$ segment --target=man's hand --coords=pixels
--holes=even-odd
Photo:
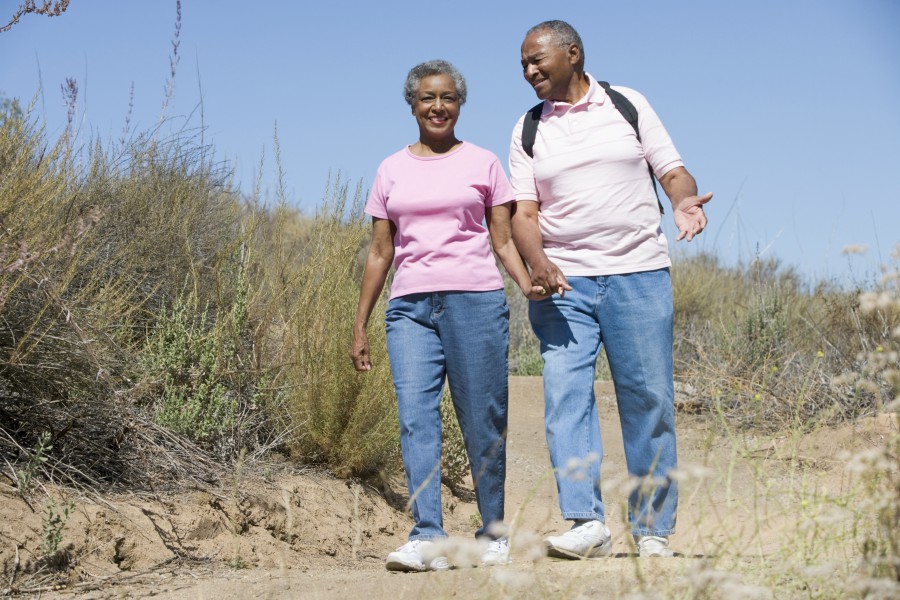
[[[531,272],[532,285],[540,288],[537,291],[540,297],[544,297],[556,293],[563,297],[566,290],[571,292],[572,288],[564,275],[555,264],[548,260],[543,260]]]
[[[686,238],[688,242],[692,241],[693,237],[702,232],[707,223],[707,219],[704,213],[702,206],[712,199],[713,195],[711,192],[700,196],[694,195],[683,198],[679,203],[677,208],[673,208],[673,215],[674,221],[679,231],[676,242]]]

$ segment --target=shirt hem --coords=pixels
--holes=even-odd
[[[456,286],[443,286],[435,287],[431,286],[424,288],[415,288],[407,290],[400,290],[395,292],[392,288],[389,299],[415,294],[445,292],[479,292],[500,291],[505,290],[501,282],[499,285],[486,287]]]
[[[596,269],[588,268],[568,268],[561,266],[552,257],[548,256],[549,259],[557,265],[566,277],[572,276],[579,277],[589,277],[619,275],[644,272],[662,269],[671,267],[671,259],[667,257],[665,261],[656,262],[651,264],[627,265],[621,267],[603,268]]]

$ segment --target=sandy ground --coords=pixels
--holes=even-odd
[[[670,539],[677,556],[669,559],[638,560],[622,514],[627,482],[618,416],[610,383],[597,383],[605,456],[602,469],[604,499],[614,540],[613,557],[586,561],[564,561],[536,557],[541,537],[569,528],[560,517],[543,431],[543,401],[540,377],[513,377],[511,383],[506,517],[512,528],[513,563],[507,567],[454,569],[443,573],[397,574],[384,570],[384,556],[404,542],[412,521],[401,511],[405,498],[401,480],[385,482],[379,491],[371,484],[338,480],[319,472],[286,470],[275,475],[248,472],[220,490],[187,490],[183,493],[86,499],[80,497],[62,534],[71,562],[65,587],[54,590],[33,574],[38,565],[30,553],[41,543],[41,507],[32,512],[11,488],[0,483],[0,559],[7,581],[0,581],[0,589],[35,598],[301,598],[316,599],[363,598],[399,600],[409,598],[544,598],[617,597],[637,592],[639,597],[663,597],[676,580],[687,586],[717,553],[771,556],[775,562],[792,525],[793,504],[811,493],[837,492],[848,483],[839,450],[870,447],[897,425],[895,421],[873,420],[801,438],[730,437],[710,417],[678,413],[679,455],[682,477],[678,532]],[[454,496],[444,489],[445,528],[466,552],[478,513],[471,498]]]

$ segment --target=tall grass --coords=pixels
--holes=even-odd
[[[382,468],[395,447],[397,436],[387,360],[366,377],[354,374],[346,352],[367,228],[361,213],[359,188],[351,197],[346,183],[336,182],[314,219],[285,207],[263,208],[258,197],[245,198],[230,186],[228,173],[190,130],[163,140],[156,132],[106,147],[98,140],[77,149],[69,129],[52,145],[28,113],[7,102],[0,126],[0,303],[4,323],[0,330],[0,450],[11,466],[27,461],[38,440],[49,433],[52,452],[44,466],[45,476],[77,485],[112,487],[157,484],[187,476],[209,477],[214,465],[199,455],[233,460],[243,449],[258,455],[272,449],[293,450],[301,461],[325,463],[340,474],[359,474]],[[383,346],[383,328],[376,324],[372,332],[373,347]]]
[[[852,376],[869,373],[886,359],[896,367],[896,356],[878,353],[890,345],[900,321],[900,309],[886,301],[868,310],[861,306],[860,290],[848,290],[824,283],[807,284],[793,269],[781,269],[776,261],[757,262],[745,267],[722,267],[713,257],[703,256],[675,264],[672,269],[676,317],[676,378],[687,383],[695,390],[694,407],[701,410],[723,409],[736,423],[764,430],[809,429],[824,423],[835,423],[878,412],[892,396],[892,384],[885,378]],[[873,294],[882,294],[891,280],[873,284]]]
[[[287,369],[286,375],[295,387],[290,395],[289,408],[294,427],[300,434],[294,437],[293,448],[303,458],[325,462],[340,475],[362,474],[379,469],[390,459],[398,443],[399,429],[385,346],[384,319],[374,319],[369,328],[370,343],[373,349],[373,369],[366,373],[356,373],[349,359],[349,335],[356,307],[362,270],[362,258],[368,238],[369,225],[362,212],[362,190],[358,185],[352,195],[347,184],[336,182],[329,191],[312,227],[308,251],[297,268],[296,279],[290,287],[296,290],[286,319],[291,352],[296,358]],[[376,314],[385,311],[383,298],[376,307]]]

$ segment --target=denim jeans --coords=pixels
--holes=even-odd
[[[633,534],[666,536],[674,532],[678,489],[668,473],[676,467],[676,438],[674,424],[673,357],[673,311],[672,290],[668,269],[621,275],[567,278],[574,290],[529,304],[529,318],[542,347],[546,435],[557,483],[561,511],[565,519],[606,519],[600,489],[600,465],[603,454],[596,401],[593,389],[596,360],[601,346],[605,347],[615,389],[629,474],[644,482],[629,495],[629,519]]]
[[[489,526],[503,521],[508,403],[508,379],[509,311],[503,290],[483,292],[440,292],[412,294],[392,299],[386,311],[387,345],[398,404],[402,453],[414,522],[409,540],[447,537],[443,527],[441,497],[441,454],[442,430],[439,405],[446,376],[471,467],[477,502],[483,524],[475,536],[491,536]]]

